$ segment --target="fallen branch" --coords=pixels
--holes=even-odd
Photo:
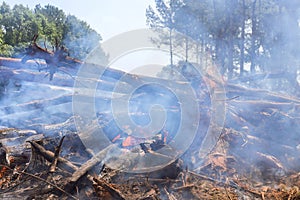
[[[231,101],[230,104],[231,105],[237,108],[243,108],[245,107],[249,109],[247,110],[254,111],[260,111],[267,108],[270,109],[274,108],[275,109],[284,109],[289,110],[295,108],[300,108],[300,103],[282,102],[276,102],[261,100],[260,101],[254,100],[245,100],[241,101],[237,100],[233,100],[235,101]]]
[[[29,142],[34,149],[48,161],[51,162],[53,162],[55,155],[54,153],[48,150],[47,150],[43,147],[34,141],[26,141]],[[57,162],[58,167],[59,167],[68,171],[74,172],[75,171],[79,168],[71,162],[63,158],[59,157],[58,158],[58,164]]]
[[[26,67],[31,66],[35,66],[36,64],[36,62],[32,61],[28,61],[26,64],[21,62],[21,59],[17,58],[0,57],[0,66],[9,66],[9,67],[17,69]]]
[[[174,196],[174,195],[169,193],[166,188],[165,186],[164,189],[164,190],[168,197],[168,200],[177,200]]]
[[[157,191],[153,188],[151,188],[151,189],[143,194],[144,195],[137,200],[153,199],[154,199],[153,196],[156,195],[157,195]]]
[[[76,182],[91,169],[96,165],[102,161],[105,157],[107,153],[110,149],[114,147],[114,145],[110,145],[101,151],[96,155],[91,158],[91,159],[86,162],[79,168],[74,172],[72,176],[69,180],[69,181],[74,183]]]
[[[63,136],[60,141],[59,144],[55,149],[54,158],[50,166],[50,170],[48,171],[52,172],[56,172],[55,171],[57,164],[60,152],[61,152],[61,148],[63,141],[65,137],[66,136]]]
[[[58,168],[59,167],[68,171],[74,172],[70,178],[65,180],[64,187],[67,191],[71,191],[74,187],[76,182],[92,168],[103,159],[107,152],[107,151],[111,149],[114,145],[111,145],[97,154],[97,155],[93,157],[88,161],[80,167],[75,166],[74,164],[67,160],[58,156],[57,161]],[[37,152],[37,153],[41,154],[44,158],[50,162],[53,162],[55,155],[54,153],[45,149],[45,148],[38,144],[34,141],[28,141]],[[93,181],[93,177],[91,175],[87,175],[87,178],[91,181]]]
[[[226,84],[225,88],[227,95],[231,97],[234,96],[240,96],[241,100],[243,98],[259,100],[263,99],[266,100],[275,102],[290,103],[300,104],[300,100],[295,97],[284,94],[280,94],[275,92],[271,92],[267,90],[261,89],[251,88],[247,88],[242,86],[230,84]]]

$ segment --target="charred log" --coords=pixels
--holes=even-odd
[[[49,79],[52,80],[54,75],[58,70],[58,68],[63,66],[70,67],[74,67],[74,65],[79,65],[83,63],[81,61],[74,58],[69,57],[68,54],[67,49],[63,46],[58,46],[57,44],[55,51],[50,51],[45,48],[40,47],[36,42],[38,35],[35,35],[33,38],[32,44],[27,48],[26,49],[25,55],[22,59],[22,63],[26,63],[28,60],[32,60],[39,59],[45,60],[47,67],[44,69],[49,71]]]

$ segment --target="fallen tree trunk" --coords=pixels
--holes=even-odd
[[[229,97],[234,96],[239,96],[245,99],[250,99],[259,101],[264,100],[268,101],[281,102],[286,102],[291,103],[291,102],[300,104],[300,100],[296,97],[293,97],[289,95],[272,92],[267,90],[252,88],[247,88],[239,85],[227,84],[225,86],[226,93]]]
[[[0,57],[0,66],[9,66],[11,68],[17,69],[24,68],[33,67],[37,65],[38,64],[34,61],[32,61],[32,60],[25,63],[22,63],[21,60],[23,59],[18,58],[2,57]],[[39,63],[44,66],[45,66],[45,63]]]

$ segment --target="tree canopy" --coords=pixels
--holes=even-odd
[[[85,22],[72,15],[66,15],[64,11],[54,6],[48,4],[43,7],[38,3],[33,10],[23,5],[16,5],[11,8],[7,3],[3,2],[0,8],[0,23],[1,27],[0,32],[0,56],[21,57],[24,50],[32,40],[34,35],[39,35],[39,41],[40,45],[49,49],[53,49],[59,45],[64,45],[69,51],[70,56],[79,59],[84,59],[90,51],[98,45],[103,38]]]
[[[148,23],[150,27],[156,29],[167,28],[171,30],[175,30],[198,42],[199,46],[196,49],[188,44],[188,40],[185,41],[186,45],[186,58],[188,61],[188,52],[198,54],[199,56],[208,51],[222,74],[230,79],[237,77],[242,76],[246,73],[269,72],[276,72],[287,71],[296,74],[300,69],[300,48],[297,44],[300,38],[299,18],[300,18],[298,10],[300,6],[299,1],[295,0],[288,1],[276,0],[238,0],[222,1],[214,0],[210,1],[204,0],[155,0],[157,6],[148,8],[146,14]],[[173,46],[177,42],[170,33],[168,41],[165,38],[159,42],[173,41],[169,44]]]

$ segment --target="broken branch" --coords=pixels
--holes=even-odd
[[[47,150],[43,147],[34,141],[28,141],[36,151],[40,154],[47,160],[50,162],[53,162],[55,156],[53,152]],[[58,158],[58,166],[68,171],[72,171],[72,172],[77,170],[78,168],[78,167],[69,161],[63,158],[59,157]]]
[[[92,168],[99,163],[104,159],[107,153],[110,149],[114,147],[114,145],[110,145],[101,151],[96,155],[91,158],[91,159],[86,162],[79,168],[74,172],[72,176],[69,180],[71,181],[69,182],[76,182],[85,174]]]
[[[55,149],[54,157],[52,162],[50,166],[50,170],[48,171],[52,172],[56,172],[55,171],[57,164],[60,152],[61,152],[61,148],[63,141],[65,137],[66,136],[63,136],[60,141],[59,144]]]

